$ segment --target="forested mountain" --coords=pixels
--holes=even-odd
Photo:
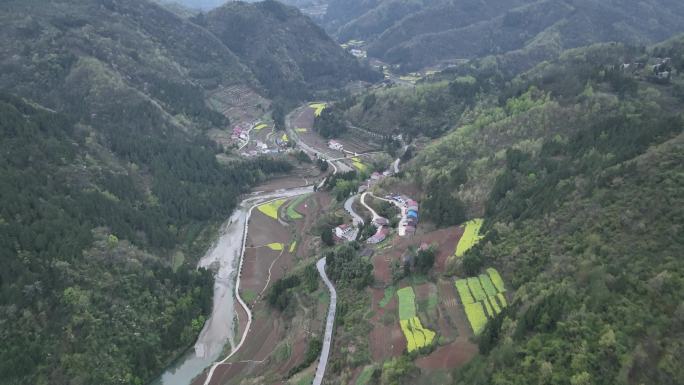
[[[140,384],[150,381],[165,365],[194,340],[211,305],[212,284],[209,272],[194,270],[196,260],[206,248],[211,226],[228,217],[241,193],[267,175],[290,170],[290,163],[273,159],[233,160],[228,164],[218,163],[216,155],[225,151],[203,135],[207,129],[227,129],[229,119],[209,108],[205,101],[210,91],[237,84],[267,92],[247,66],[211,32],[150,2],[135,0],[16,1],[0,3],[0,132],[0,265],[0,382],[4,384]]]
[[[379,79],[380,75],[359,64],[355,58],[345,52],[319,27],[297,9],[285,6],[275,1],[269,0],[257,3],[231,2],[195,19],[200,24],[217,36],[224,44],[252,69],[258,79],[268,90],[272,97],[304,98],[313,85],[318,88],[340,86],[352,80],[358,79],[374,81]]]
[[[488,73],[423,85],[420,89],[360,97],[353,109],[370,111],[374,109],[409,110],[404,119],[435,114],[434,127],[446,127],[429,134],[441,137],[420,150],[407,167],[403,178],[421,187],[423,216],[442,227],[462,222],[464,208],[468,217],[485,217],[484,240],[449,268],[459,276],[474,276],[488,266],[496,266],[512,284],[512,303],[508,310],[490,322],[478,338],[480,354],[472,362],[454,372],[455,384],[473,385],[499,383],[522,384],[676,384],[682,381],[684,343],[684,261],[679,257],[684,251],[684,203],[681,191],[684,181],[684,37],[647,49],[619,44],[603,44],[567,51],[561,57],[505,82]]]
[[[451,59],[468,59],[490,55],[513,55],[516,65],[528,68],[541,60],[554,57],[565,49],[587,45],[595,42],[616,41],[634,44],[651,44],[684,30],[684,4],[675,0],[623,1],[548,0],[538,1],[524,0],[508,1],[496,0],[474,1],[430,0],[420,1],[384,0],[371,1],[363,0],[333,0],[329,6],[325,21],[326,28],[341,41],[352,39],[368,41],[368,54],[392,64],[399,64],[406,70],[417,69]]]
[[[207,11],[220,6],[226,2],[231,0],[155,0],[161,3],[167,5],[172,5],[176,4],[182,6],[191,10],[200,10]]]
[[[207,11],[219,7],[224,4],[230,2],[241,1],[239,0],[154,0],[166,5],[172,5],[176,4],[188,9],[197,11],[198,10]],[[303,11],[309,10],[313,8],[327,5],[327,0],[282,0],[281,3],[299,8]],[[262,0],[247,0],[244,2],[255,3]]]
[[[563,86],[562,80],[543,85],[545,76],[556,71],[566,72],[576,80],[586,80],[586,88],[579,92],[567,89],[564,94],[530,103],[523,98],[509,99],[502,117],[479,128],[477,122],[471,130],[492,133],[487,142],[522,134],[530,126],[541,131],[498,153],[498,157],[465,163],[470,180],[496,161],[501,164],[485,202],[487,237],[482,245],[463,261],[465,270],[475,271],[485,265],[501,266],[515,286],[514,305],[510,311],[489,324],[480,339],[480,355],[457,374],[457,384],[489,384],[502,377],[511,383],[589,384],[675,384],[681,382],[684,327],[684,263],[680,257],[684,249],[684,215],[681,189],[684,184],[684,145],[681,76],[674,85],[645,81],[629,72],[584,61],[579,54],[537,73],[527,83],[548,96],[553,86]],[[679,58],[678,73],[684,69],[680,39],[679,50],[650,52],[656,57],[663,53]],[[464,129],[437,146],[444,149],[466,133]],[[428,158],[447,157],[429,151],[419,163],[425,165]],[[501,135],[503,129],[513,133]]]

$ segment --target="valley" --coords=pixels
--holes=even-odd
[[[0,346],[0,384],[307,385],[469,385],[514,384],[604,385],[681,384],[684,377],[684,133],[684,8],[676,1],[333,0],[231,1],[216,8],[216,1],[84,0],[6,0],[0,4]]]

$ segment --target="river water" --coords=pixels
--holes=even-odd
[[[198,267],[211,268],[215,271],[214,294],[212,312],[205,324],[193,348],[188,350],[184,355],[173,363],[160,377],[153,381],[151,385],[189,385],[191,381],[220,357],[222,352],[227,345],[235,346],[234,326],[235,314],[235,282],[242,249],[245,226],[251,207],[262,202],[278,198],[296,196],[312,192],[312,186],[266,192],[255,192],[243,200],[228,220],[222,226],[217,239],[198,264]]]

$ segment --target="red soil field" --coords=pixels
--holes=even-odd
[[[277,221],[265,215],[255,207],[252,213],[249,223],[250,230],[248,234],[246,246],[248,247],[263,246],[275,242],[280,242],[288,245],[291,237],[288,228],[283,226]]]
[[[386,312],[397,313],[397,299],[395,295],[384,309],[379,307],[378,303],[384,296],[384,289],[370,289],[372,297],[372,307],[375,314],[371,320],[373,327],[371,332],[369,345],[372,358],[376,362],[382,362],[389,358],[399,356],[406,348],[406,343],[398,322],[393,322],[389,325],[385,325],[382,320],[383,316]]]
[[[310,129],[313,127],[314,119],[314,110],[308,107],[302,109],[298,115],[294,119],[294,128],[305,128]]]
[[[421,357],[416,360],[416,364],[419,368],[428,370],[443,369],[452,369],[460,367],[469,361],[477,352],[477,346],[471,344],[467,345],[460,344],[456,341],[447,345],[439,347],[428,356]]]
[[[266,282],[268,275],[268,269],[271,263],[277,258],[281,251],[274,251],[266,247],[262,247],[260,248],[247,248],[245,251],[240,287],[241,291],[247,289],[259,294],[262,290]]]
[[[396,252],[388,252],[380,254],[374,254],[370,261],[373,265],[373,273],[376,281],[384,285],[391,283],[392,279],[391,274],[390,263],[392,259],[400,258],[399,257]]]
[[[291,350],[291,354],[289,359],[276,370],[283,376],[288,375],[288,371],[303,361],[304,356],[307,345],[307,341],[306,336],[300,333],[296,338],[292,346]]]
[[[416,360],[417,366],[423,369],[447,369],[459,367],[470,360],[478,351],[478,347],[469,340],[472,334],[461,305],[457,303],[455,296],[455,288],[450,280],[440,280],[439,285],[439,294],[440,304],[439,309],[442,314],[440,318],[440,329],[445,330],[452,330],[452,324],[457,329],[458,335],[453,342],[447,345],[439,347],[429,355]],[[447,320],[444,314],[448,315],[448,319],[451,321],[449,325],[442,326]],[[445,337],[450,338],[445,332]]]

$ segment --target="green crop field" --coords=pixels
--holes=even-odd
[[[360,161],[358,158],[352,158],[352,162],[353,166],[361,172],[367,172],[368,170],[368,166]]]
[[[495,314],[499,314],[501,312],[501,308],[497,302],[495,298],[495,296],[488,296],[488,298],[487,299],[493,309]]]
[[[274,219],[278,220],[278,211],[285,201],[285,199],[278,199],[278,200],[258,206],[257,209],[264,214]]]
[[[414,317],[404,320],[400,320],[400,326],[407,340],[407,348],[409,352],[428,346],[433,342],[436,333],[428,329],[423,327],[418,317]]]
[[[284,249],[284,245],[281,243],[277,243],[270,243],[265,246],[269,248],[272,250],[277,251],[281,251]]]
[[[505,297],[503,293],[498,293],[497,296],[498,300],[502,307],[506,307],[507,306],[507,302]]]
[[[486,297],[486,295],[480,284],[479,278],[475,277],[471,277],[467,279],[468,286],[473,295],[474,299],[478,301],[483,301]]]
[[[473,219],[473,220],[466,222],[464,232],[457,245],[455,253],[456,256],[459,257],[463,256],[465,252],[471,248],[478,243],[482,236],[479,235],[480,229],[483,223],[483,219]]]
[[[255,125],[253,129],[258,132],[264,128],[268,127],[268,125],[264,123],[260,123],[256,125]]]
[[[486,311],[487,316],[489,317],[493,317],[495,314],[493,309],[487,297],[482,302]]]
[[[314,108],[314,114],[316,117],[320,116],[322,112],[327,106],[327,104],[325,103],[312,103],[308,105],[310,106],[313,110]]]
[[[466,315],[470,323],[473,330],[474,334],[478,335],[484,327],[487,321],[487,317],[484,312],[481,302],[476,302],[476,303],[464,305]]]
[[[308,198],[310,194],[305,194],[307,195],[302,195],[293,200],[288,206],[286,210],[287,217],[292,220],[302,219],[303,215],[297,211],[296,212],[296,207],[298,207],[304,200]]]
[[[397,290],[397,294],[399,301],[399,316],[400,320],[405,320],[416,316],[415,303],[415,295],[412,287],[406,287],[401,289]]]
[[[412,287],[406,287],[401,289],[397,290],[397,295],[399,299],[399,311],[400,325],[407,341],[407,348],[409,352],[430,345],[433,341],[436,334],[432,331],[423,327],[419,319],[416,314],[415,299],[415,294]]]
[[[396,288],[394,286],[390,286],[386,288],[385,289],[383,298],[379,301],[378,305],[380,308],[384,308],[391,300],[395,293]]]
[[[463,279],[460,279],[455,281],[455,285],[459,294],[462,303],[465,304],[470,304],[475,302],[468,288],[467,281]]]
[[[427,310],[433,312],[431,311],[435,311],[438,305],[439,300],[438,296],[436,292],[431,292],[428,297],[427,304]]]
[[[241,289],[240,292],[241,292],[241,296],[246,303],[250,303],[252,302],[256,299],[257,295],[258,294],[254,291],[249,289]]]
[[[487,268],[487,274],[481,274],[476,277],[471,277],[455,280],[455,285],[464,306],[465,311],[474,333],[478,334],[482,329],[486,323],[488,318],[493,317],[501,312],[503,308],[507,307],[507,302],[503,293],[504,287],[504,283],[498,272],[492,268]]]
[[[492,268],[489,268],[486,270],[494,285],[499,292],[505,292],[505,288],[503,280],[496,269]]]
[[[296,250],[297,242],[296,240],[294,241],[290,244],[289,251],[289,253],[293,253]]]
[[[357,378],[356,383],[356,385],[367,385],[370,383],[374,370],[374,366],[372,365],[368,365],[364,367],[362,371]]]
[[[488,296],[495,296],[498,291],[487,274],[481,274],[480,273],[479,278],[481,285],[485,292]]]

